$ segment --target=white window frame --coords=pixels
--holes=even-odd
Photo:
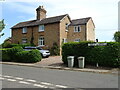
[[[45,28],[44,25],[39,25],[39,29],[38,30],[39,32],[43,32]]]
[[[44,41],[45,43],[44,38],[43,36],[42,36],[40,36],[38,42],[39,46],[44,46]]]
[[[81,26],[80,25],[78,26],[74,26],[74,32],[81,32]],[[79,29],[78,30],[78,28],[79,28]]]
[[[23,27],[22,32],[23,33],[27,33],[27,27]]]
[[[63,38],[63,43],[67,43],[67,38]]]
[[[25,38],[22,39],[22,44],[26,44],[27,43],[27,39]]]
[[[80,42],[80,39],[78,38],[73,41],[75,42]]]

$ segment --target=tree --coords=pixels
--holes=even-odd
[[[115,32],[114,37],[114,39],[116,42],[120,42],[120,31],[116,31],[118,32]]]
[[[1,33],[4,28],[5,28],[4,19],[0,21],[0,33]],[[3,33],[1,34],[0,35],[0,37],[4,35],[4,33]]]

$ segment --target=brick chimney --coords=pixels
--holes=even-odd
[[[45,18],[46,18],[46,14],[47,12],[44,8],[43,6],[39,6],[36,10],[37,15],[36,18],[37,20],[41,20]]]

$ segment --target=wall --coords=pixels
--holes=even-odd
[[[90,19],[87,24],[87,41],[95,41],[95,27],[93,23],[92,19]]]
[[[67,36],[68,38],[68,42],[72,42],[76,39],[80,39],[80,41],[86,41],[86,33],[85,35],[86,31],[85,33],[86,27],[86,25],[80,25],[81,29],[80,27],[81,31],[82,32],[74,32],[74,26],[69,26],[69,31]]]

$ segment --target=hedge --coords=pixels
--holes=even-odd
[[[40,61],[41,59],[41,55],[39,51],[37,50],[25,51],[24,52],[22,47],[21,47],[12,47],[14,48],[2,49],[2,61],[16,62],[31,62],[31,63]]]
[[[16,61],[16,53],[19,52],[23,51],[23,48],[21,47],[12,47],[14,48],[3,49],[2,52],[2,60],[5,61]]]
[[[120,43],[116,42],[107,42],[107,46],[88,46],[88,43],[94,43],[92,42],[78,42],[80,43],[74,42],[70,42],[72,43],[67,43],[62,46],[62,59],[65,64],[67,64],[67,56],[75,56],[75,66],[79,65],[78,64],[78,60],[76,59],[80,56],[86,57],[85,58],[85,65],[96,65],[97,62],[99,65],[100,66],[115,67],[119,67],[120,65]],[[105,42],[100,42],[103,43]]]
[[[2,46],[2,48],[7,48],[18,47],[16,46],[24,48],[26,46],[33,46],[30,44],[13,44],[7,43],[3,43]]]
[[[17,61],[19,62],[30,63],[34,63],[40,61],[42,58],[40,52],[37,50],[33,50],[29,51],[25,51],[19,52],[16,53]]]

